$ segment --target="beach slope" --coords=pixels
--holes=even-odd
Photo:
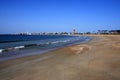
[[[120,35],[115,35],[103,36],[99,35],[101,36],[93,36],[93,39],[86,43],[78,44],[79,45],[74,45],[58,49],[44,54],[31,56],[24,57],[12,60],[0,62],[0,80],[120,80]]]

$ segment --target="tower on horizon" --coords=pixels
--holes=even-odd
[[[74,28],[72,31],[72,34],[75,34],[76,32],[76,30]]]

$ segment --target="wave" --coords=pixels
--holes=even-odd
[[[14,47],[14,49],[21,49],[26,47],[24,46],[16,46],[18,47]]]
[[[3,49],[0,49],[0,53],[3,52]]]
[[[38,43],[40,42],[36,43],[33,43],[25,44],[18,46],[10,47],[9,49],[9,47],[4,49],[0,49],[0,54],[2,52],[6,52],[10,51],[19,50],[27,48],[33,48],[46,49],[55,47],[59,47],[62,46],[60,47],[64,46],[76,43],[79,43],[85,41],[87,41],[91,38],[85,37],[81,38],[75,38],[63,40],[51,41],[47,41],[43,43]]]
[[[17,46],[15,47],[8,48],[2,49],[0,49],[0,53],[2,52],[13,51],[11,50],[22,49],[26,47],[22,46]]]
[[[71,41],[69,40],[64,40],[62,41],[56,41],[50,43],[52,44],[63,43]]]
[[[58,44],[59,46],[59,43],[65,43],[71,41],[69,40],[65,40],[61,41],[57,41],[49,42],[38,44],[27,44],[19,46],[12,47],[8,48],[0,49],[0,54],[2,52],[6,52],[14,50],[24,49],[24,48],[37,47],[45,47],[50,45],[51,46],[55,44]]]

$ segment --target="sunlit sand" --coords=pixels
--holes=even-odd
[[[0,63],[0,80],[120,80],[120,35],[109,35],[103,36],[99,35],[92,35],[93,37],[93,39],[86,43],[78,44],[79,45],[74,45],[58,49],[44,54],[25,57],[24,57],[17,59],[1,62]]]

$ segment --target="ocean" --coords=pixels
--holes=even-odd
[[[85,36],[79,36],[63,35],[0,35],[0,61],[12,59],[25,56],[33,55],[37,54],[41,54],[48,51],[56,49],[62,47],[71,45],[75,44],[79,44],[87,41],[91,39],[91,37]]]

